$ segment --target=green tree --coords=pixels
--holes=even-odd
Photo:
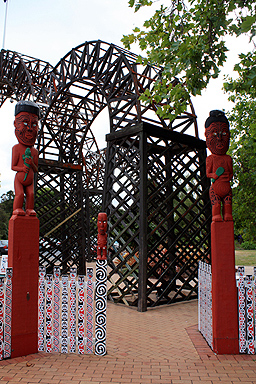
[[[8,226],[9,220],[12,215],[13,208],[14,192],[12,191],[8,191],[7,193],[3,194],[0,198],[0,239],[8,239]]]
[[[227,49],[225,41],[225,35],[233,35],[238,36],[247,32],[251,40],[255,35],[256,27],[256,6],[254,0],[186,0],[172,0],[164,2],[169,6],[160,5],[159,9],[155,11],[152,17],[144,22],[143,28],[136,27],[131,34],[123,37],[122,41],[127,49],[136,41],[145,53],[145,59],[139,58],[140,62],[153,64],[162,67],[161,76],[156,82],[153,89],[146,89],[141,98],[145,103],[154,102],[158,107],[157,113],[162,117],[172,119],[186,109],[190,95],[198,95],[207,85],[210,79],[218,77],[219,72],[225,61]],[[152,6],[153,0],[129,0],[129,6],[134,7],[136,13],[142,6]],[[180,82],[173,87],[175,77]]]
[[[234,107],[229,114],[229,119],[231,123],[231,133],[232,137],[230,151],[233,158],[234,168],[233,203],[233,212],[235,223],[235,230],[237,234],[241,234],[244,240],[256,243],[256,192],[256,155],[256,78],[256,53],[253,52],[246,55],[240,54],[240,63],[235,66],[238,75],[236,79],[228,78],[224,85],[225,89],[230,95],[229,99],[234,102]]]
[[[4,239],[4,240],[8,239],[8,222],[9,218],[7,214],[1,206],[0,204],[0,239]]]

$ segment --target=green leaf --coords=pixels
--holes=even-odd
[[[182,4],[180,3],[178,3],[177,8],[177,9],[180,13],[182,10]]]
[[[246,33],[250,30],[252,26],[255,22],[256,21],[254,16],[246,16],[240,27],[240,29],[242,33]]]

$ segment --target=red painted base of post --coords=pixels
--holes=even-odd
[[[36,217],[28,216],[12,216],[9,222],[8,266],[13,268],[12,293],[12,316],[11,339],[12,358],[32,354],[38,352],[38,280],[39,258],[39,221]]]
[[[218,354],[239,354],[238,326],[238,317],[237,292],[235,276],[235,261],[234,238],[234,229],[232,221],[228,221],[224,222],[212,222],[211,227],[212,271],[212,310],[213,332],[213,351]]]

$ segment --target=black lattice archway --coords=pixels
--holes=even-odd
[[[160,119],[156,114],[157,104],[144,105],[140,100],[141,93],[150,88],[161,78],[161,70],[150,65],[144,66],[137,63],[137,56],[119,47],[100,41],[92,41],[80,45],[65,55],[54,68],[46,62],[14,52],[2,50],[0,57],[0,99],[2,105],[6,99],[32,99],[40,105],[43,116],[37,142],[39,153],[39,170],[36,181],[36,207],[40,221],[40,262],[50,270],[58,263],[64,271],[70,266],[77,265],[81,274],[85,271],[85,260],[92,260],[95,254],[97,213],[102,209],[102,195],[104,206],[110,216],[110,251],[117,255],[109,261],[113,269],[109,275],[110,288],[109,297],[115,301],[136,304],[144,311],[146,303],[151,306],[170,301],[192,297],[196,289],[195,267],[198,257],[207,257],[208,238],[207,219],[210,215],[206,190],[208,186],[204,173],[205,145],[198,138],[196,117],[191,103],[189,111],[172,121]],[[108,108],[110,131],[107,151],[99,148],[93,130],[93,123],[104,108]],[[197,257],[185,257],[190,236],[197,251]],[[146,236],[150,251],[147,260],[144,256],[145,250],[141,239]],[[159,255],[161,246],[169,251],[164,263]],[[122,252],[126,252],[131,262],[122,259]],[[177,288],[179,281],[183,282],[183,287],[178,293]],[[151,299],[157,289],[158,299]],[[165,281],[174,281],[165,288]],[[185,281],[185,273],[192,277]],[[143,284],[138,284],[138,274]],[[184,257],[191,260],[183,263]],[[145,224],[150,217],[150,225]],[[121,262],[116,266],[116,258]],[[136,298],[130,300],[130,294]],[[192,292],[185,295],[185,290]]]

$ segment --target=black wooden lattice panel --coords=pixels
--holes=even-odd
[[[108,278],[113,287],[109,292],[110,298],[117,302],[122,302],[127,303],[127,300],[132,303],[136,302],[136,297],[138,290],[138,268],[139,262],[138,258],[139,244],[139,214],[138,210],[139,202],[139,191],[138,187],[139,179],[139,159],[138,138],[136,137],[125,139],[112,143],[111,152],[105,177],[108,187],[106,191],[110,230],[109,235],[109,263],[112,269],[109,274]]]
[[[110,286],[108,296],[110,300],[128,305],[137,305],[141,310],[158,305],[187,300],[195,298],[197,294],[197,269],[198,261],[209,259],[210,249],[209,229],[211,217],[211,212],[208,194],[209,183],[205,174],[205,164],[206,154],[204,142],[199,140],[193,141],[187,135],[185,141],[178,142],[177,138],[181,139],[183,135],[167,138],[168,134],[162,130],[156,127],[154,135],[147,131],[147,125],[143,124],[134,136],[122,134],[108,134],[108,146],[106,170],[106,191],[104,197],[104,205],[107,210],[110,228],[109,237],[109,260],[110,272],[108,277]],[[146,134],[146,167],[143,168],[141,148],[140,142],[143,138]],[[145,233],[140,225],[141,206],[146,206],[146,219],[147,225]],[[146,175],[146,189],[143,194],[141,184],[142,174]],[[143,275],[142,261],[146,259],[146,276]],[[145,289],[139,287],[145,281]]]
[[[36,203],[36,208],[37,212],[40,217],[40,264],[45,266],[51,272],[54,265],[60,265],[64,272],[73,265],[77,265],[80,271],[83,271],[85,267],[84,258],[84,254],[80,251],[85,249],[86,243],[82,244],[85,230],[85,202],[84,193],[82,187],[82,173],[75,172],[60,168],[55,168],[54,178],[51,167],[41,165],[41,170],[45,170],[37,173]],[[50,173],[50,178],[47,173]]]

